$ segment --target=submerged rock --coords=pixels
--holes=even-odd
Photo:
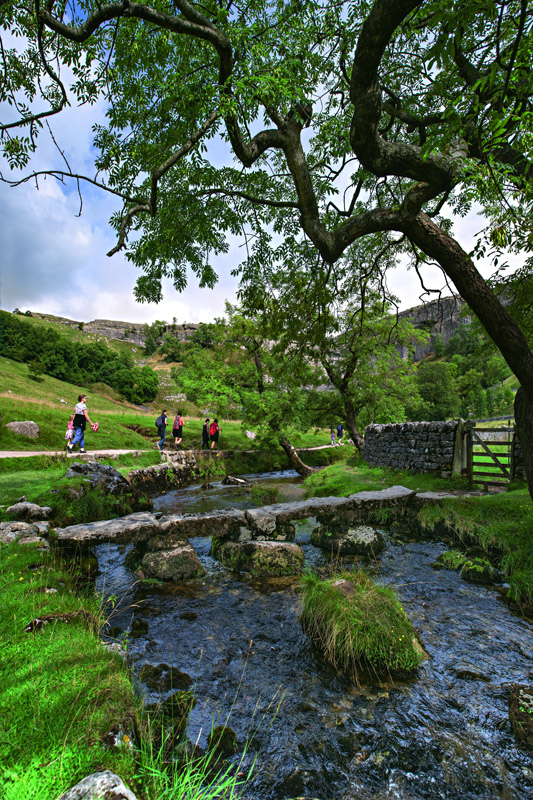
[[[141,568],[145,578],[156,578],[161,580],[174,582],[199,577],[205,572],[191,544],[183,544],[168,551],[159,551],[147,553],[142,559]]]
[[[512,689],[509,704],[509,716],[512,729],[515,736],[521,743],[529,749],[533,751],[533,686],[519,685],[515,684]]]
[[[261,576],[272,576],[295,575],[299,574],[303,566],[304,556],[302,549],[294,543],[270,541],[222,542],[212,540],[212,554],[223,564],[233,570],[240,572],[246,572],[256,577]]]
[[[314,529],[311,536],[311,541],[313,545],[340,555],[357,555],[367,557],[372,557],[381,553],[385,546],[383,535],[371,527],[361,525],[348,528],[342,532],[338,529],[330,529],[324,526],[320,526]]]
[[[461,577],[468,582],[477,585],[491,585],[501,583],[503,579],[502,573],[498,570],[491,566],[487,560],[479,558],[475,558],[465,561],[461,570]]]
[[[161,692],[166,692],[172,690],[186,690],[192,685],[193,681],[188,674],[183,672],[176,667],[172,667],[167,664],[163,663],[158,665],[147,664],[142,667],[139,673],[139,679],[151,689],[155,689]]]

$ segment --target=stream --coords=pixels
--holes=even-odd
[[[210,539],[190,540],[207,572],[203,578],[172,585],[142,586],[123,564],[127,548],[106,544],[93,548],[99,563],[97,590],[119,598],[111,624],[127,631],[133,618],[147,622],[147,632],[128,640],[136,675],[143,665],[165,663],[179,668],[193,678],[196,704],[190,716],[189,739],[205,747],[212,726],[227,724],[236,732],[241,753],[247,740],[243,771],[256,758],[255,778],[247,785],[244,797],[255,800],[306,798],[358,800],[424,800],[439,797],[451,800],[530,800],[533,796],[533,760],[516,744],[508,720],[509,684],[533,682],[533,633],[531,625],[508,608],[497,591],[465,583],[456,572],[431,567],[445,544],[400,541],[385,533],[388,544],[373,571],[379,582],[393,586],[430,656],[412,680],[396,684],[356,687],[324,661],[302,631],[298,618],[297,580],[288,579],[241,581],[210,557]],[[154,510],[166,513],[189,513],[217,509],[254,507],[248,488],[214,485],[209,491],[193,486],[154,498]],[[302,497],[296,472],[246,477],[279,488],[281,502]],[[328,556],[308,543],[315,520],[298,522],[296,541],[303,546],[308,569],[327,568]],[[148,703],[160,697],[143,686]]]

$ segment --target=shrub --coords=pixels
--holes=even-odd
[[[361,668],[369,668],[376,673],[389,672],[411,672],[417,668],[426,656],[413,627],[392,589],[375,584],[361,569],[355,573],[344,571],[327,580],[321,580],[313,574],[307,574],[302,581],[303,589],[301,619],[305,630],[332,664],[356,679]]]

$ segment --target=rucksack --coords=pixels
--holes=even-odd
[[[162,426],[164,422],[163,417],[161,414],[156,420],[155,422],[155,426],[158,428]]]
[[[217,431],[218,427],[216,423],[212,423],[209,431],[210,435],[214,435]]]

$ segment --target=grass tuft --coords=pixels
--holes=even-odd
[[[354,573],[344,571],[327,580],[322,580],[309,572],[302,581],[303,588],[301,618],[304,627],[329,662],[357,680],[360,671],[369,668],[376,673],[413,672],[426,657],[414,629],[392,589],[374,583],[363,570]]]

